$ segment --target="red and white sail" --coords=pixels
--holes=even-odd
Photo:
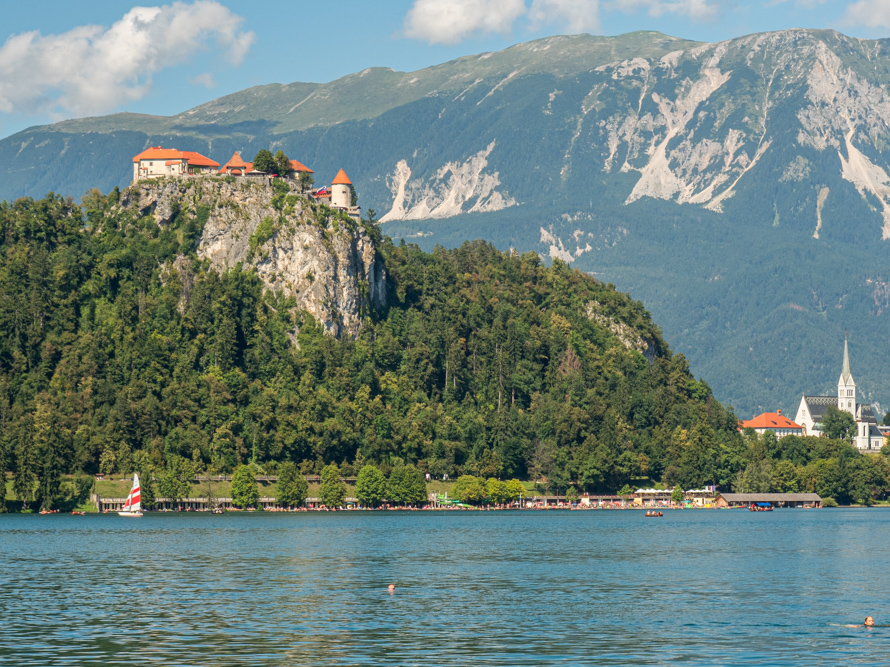
[[[119,514],[124,515],[141,515],[141,492],[138,474],[134,473],[133,485],[127,497],[125,504]]]

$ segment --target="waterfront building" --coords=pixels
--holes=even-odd
[[[720,493],[712,506],[721,508],[750,506],[755,503],[768,503],[774,506],[783,507],[817,508],[822,507],[822,499],[817,493]]]
[[[802,426],[804,435],[822,435],[821,424],[828,407],[833,406],[852,415],[856,424],[856,433],[851,443],[861,451],[878,452],[884,445],[885,435],[878,426],[877,420],[871,405],[857,402],[857,386],[851,373],[849,356],[848,343],[845,335],[842,369],[839,379],[836,396],[803,395],[800,403],[795,421]]]

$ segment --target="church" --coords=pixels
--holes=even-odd
[[[884,444],[884,435],[878,425],[877,420],[870,405],[857,403],[856,384],[851,374],[847,341],[845,336],[842,371],[838,383],[837,396],[802,396],[795,422],[803,426],[804,435],[821,435],[820,427],[828,406],[834,406],[851,414],[856,422],[857,431],[851,443],[861,451],[879,452]]]

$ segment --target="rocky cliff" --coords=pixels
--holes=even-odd
[[[130,186],[121,195],[120,206],[141,215],[152,215],[160,226],[169,225],[177,215],[187,214],[203,224],[196,250],[198,257],[209,261],[211,266],[220,271],[240,265],[254,268],[267,288],[295,299],[296,309],[310,313],[330,334],[338,337],[356,335],[361,325],[361,316],[367,309],[384,305],[386,277],[382,262],[366,229],[343,214],[312,201],[291,184],[277,179],[274,187],[266,182],[205,177],[193,177],[184,179],[155,179]]]

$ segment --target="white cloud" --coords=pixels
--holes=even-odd
[[[870,28],[886,28],[890,27],[890,0],[860,0],[849,5],[846,10],[841,20],[841,24],[847,26],[860,26]]]
[[[598,31],[600,27],[599,14],[599,0],[533,0],[528,13],[533,29],[545,24],[556,23],[564,25],[571,33],[590,32]]]
[[[47,111],[55,115],[88,115],[110,111],[125,103],[141,99],[151,90],[153,74],[186,61],[197,51],[206,49],[211,39],[230,63],[240,65],[255,39],[254,33],[241,31],[242,18],[214,0],[199,0],[190,4],[181,2],[155,7],[135,7],[109,28],[98,26],[82,26],[58,35],[42,35],[37,31],[12,35],[0,49],[0,111],[9,113]]]
[[[189,79],[190,83],[197,85],[203,86],[209,89],[215,88],[217,84],[215,78],[211,72],[205,72]]]
[[[516,20],[526,13],[526,6],[524,0],[416,0],[405,19],[405,34],[409,37],[423,40],[431,43],[454,44],[476,33],[505,33],[511,30]]]

